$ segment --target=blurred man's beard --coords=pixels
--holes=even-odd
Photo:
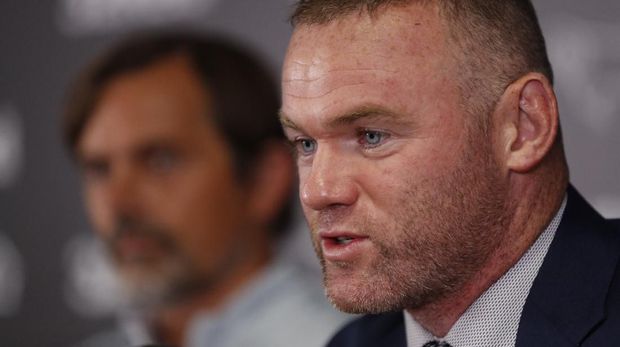
[[[191,294],[204,284],[200,273],[189,259],[184,255],[168,232],[161,228],[134,218],[122,218],[118,223],[111,238],[105,239],[107,248],[115,265],[127,303],[132,307],[140,309],[149,310],[168,305],[181,300]],[[138,238],[149,243],[152,249],[150,254],[127,255],[123,253],[121,244],[125,238]]]
[[[378,212],[340,209],[315,212],[316,219],[309,222],[312,229],[329,229],[331,223],[336,229],[344,223],[346,227],[367,236],[372,244],[372,254],[367,254],[366,263],[350,262],[336,263],[328,262],[323,258],[320,240],[313,231],[313,243],[322,265],[327,296],[338,309],[351,313],[375,313],[420,308],[458,290],[480,270],[492,252],[497,248],[503,237],[507,221],[504,185],[498,176],[498,169],[488,149],[481,146],[472,146],[453,170],[431,178],[423,182],[406,182],[407,188],[402,190],[389,209]]]
[[[120,265],[117,267],[122,286],[129,305],[133,307],[146,310],[159,308],[170,305],[183,300],[199,290],[203,285],[199,275],[189,270],[189,265],[175,255],[171,255],[161,260],[157,265],[151,264],[140,265],[142,264]]]

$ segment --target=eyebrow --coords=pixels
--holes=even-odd
[[[402,118],[399,114],[381,107],[370,105],[366,105],[357,108],[340,116],[336,117],[328,122],[328,127],[335,127],[343,125],[349,125],[354,123],[360,120],[382,120],[386,119],[393,120],[398,120]]]
[[[126,155],[131,158],[136,158],[144,157],[150,153],[160,150],[170,150],[168,149],[179,152],[180,146],[174,144],[174,141],[167,139],[150,139],[143,142],[135,144],[124,150]],[[86,163],[90,161],[105,159],[111,155],[105,151],[101,151],[97,150],[93,151],[89,151],[82,149],[75,153],[77,154],[76,159],[78,163],[82,162]]]
[[[284,128],[289,128],[295,130],[300,130],[298,126],[282,111],[284,110],[279,110],[278,114],[280,122]]]
[[[379,106],[371,105],[365,105],[354,109],[336,117],[328,122],[326,126],[329,128],[335,128],[339,126],[352,124],[360,120],[378,120],[387,119],[400,122],[402,121],[402,115]],[[299,126],[293,121],[280,109],[279,114],[280,121],[283,127],[289,128],[295,130],[301,130]]]

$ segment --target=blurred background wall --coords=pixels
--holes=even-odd
[[[99,260],[98,245],[93,241],[80,199],[77,177],[61,143],[58,121],[66,88],[78,69],[104,47],[129,31],[143,28],[179,25],[225,34],[253,48],[269,63],[276,79],[291,30],[286,20],[294,0],[1,0],[0,5],[0,345],[14,347],[65,346],[93,332],[109,321],[110,308],[114,305],[108,271]],[[563,128],[573,183],[604,216],[620,218],[620,19],[620,3],[616,0],[535,0],[555,71]],[[289,244],[309,262],[313,262],[303,222],[299,221],[296,234]]]

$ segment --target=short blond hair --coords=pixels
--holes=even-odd
[[[440,13],[448,28],[450,43],[457,47],[453,51],[459,67],[459,84],[464,106],[470,113],[482,115],[491,111],[507,86],[528,72],[540,72],[553,84],[553,71],[547,55],[546,46],[534,7],[530,0],[299,0],[291,17],[291,23],[296,27],[302,25],[322,25],[338,20],[355,13],[377,16],[383,9],[414,4],[438,6]]]

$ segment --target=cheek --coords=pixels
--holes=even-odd
[[[297,168],[297,172],[299,179],[300,187],[303,183],[308,177],[311,172],[312,167],[311,164],[307,163],[302,163],[300,159],[297,159],[297,165],[296,163]]]
[[[402,154],[400,154],[378,161],[367,161],[356,165],[356,179],[363,190],[374,199],[389,199],[389,197],[402,191],[403,187],[406,183],[411,181],[412,178],[421,174],[418,165],[413,165],[420,162],[417,159],[408,157]]]
[[[297,171],[299,187],[299,194],[300,200],[302,197],[302,193],[303,195],[304,188],[309,178],[310,178],[311,168],[310,166],[303,166],[298,164],[297,167]]]
[[[110,206],[101,190],[84,188],[83,198],[86,212],[95,232],[99,234],[108,234],[114,223],[113,219],[114,219],[112,211]]]
[[[410,144],[409,148],[391,157],[364,167],[360,169],[357,178],[361,188],[375,208],[387,213],[391,210],[399,210],[402,204],[407,202],[407,196],[413,191],[426,188],[424,183],[429,184],[448,172],[454,171],[458,158],[457,151],[445,150],[427,143]],[[446,148],[451,147],[446,144]]]
[[[232,181],[226,180],[195,180],[190,184],[179,186],[169,196],[164,197],[167,207],[160,210],[167,216],[169,227],[182,234],[179,238],[179,242],[181,242],[191,249],[197,249],[197,252],[208,253],[218,248],[224,248],[236,238],[240,222],[246,218],[243,214],[243,202],[238,188]]]

